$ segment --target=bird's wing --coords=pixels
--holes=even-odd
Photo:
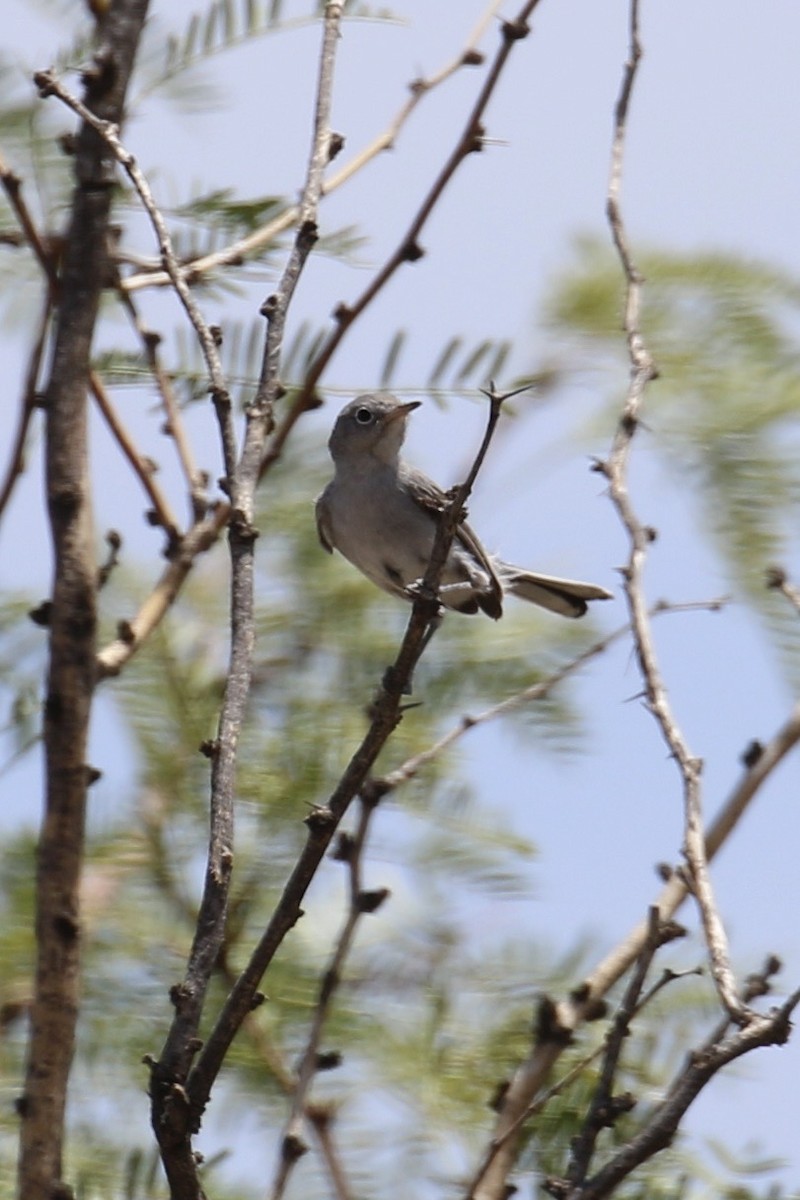
[[[437,521],[448,502],[448,497],[441,488],[421,472],[404,464],[403,473],[410,487],[411,493],[416,503]],[[497,601],[498,609],[502,603],[502,587],[491,561],[479,538],[465,521],[457,526],[456,537],[486,573],[490,583],[488,594]]]
[[[334,539],[326,488],[317,499],[315,505],[315,512],[318,536],[321,544],[328,553],[332,554],[334,549]]]

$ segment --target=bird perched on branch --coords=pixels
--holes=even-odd
[[[414,599],[408,589],[423,578],[428,564],[439,519],[448,499],[444,491],[420,471],[407,464],[399,457],[409,414],[421,405],[419,401],[403,402],[386,392],[359,396],[341,409],[328,443],[336,474],[316,501],[317,528],[322,545],[330,554],[336,549],[379,588],[407,600]],[[441,575],[439,597],[443,607],[468,614],[480,611],[497,620],[502,614],[503,595],[509,593],[561,615],[574,618],[584,615],[588,601],[611,599],[611,593],[597,585],[532,573],[488,554],[468,523],[460,522]]]

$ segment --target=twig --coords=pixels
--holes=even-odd
[[[604,1050],[604,1045],[600,1044],[574,1064],[565,1074],[538,1096],[517,1120],[517,1127],[544,1109],[553,1097],[559,1095],[586,1070],[586,1068],[599,1059]],[[703,975],[702,966],[679,971],[666,968],[659,978],[644,995],[635,1007],[634,1016],[638,1015],[664,987],[673,982],[691,975]],[[514,1131],[509,1129],[506,1136]]]
[[[290,1115],[282,1139],[279,1165],[270,1195],[271,1200],[281,1200],[293,1168],[307,1147],[303,1139],[303,1123],[309,1107],[309,1091],[316,1072],[322,1034],[342,972],[344,964],[353,944],[357,927],[362,916],[375,911],[388,893],[384,891],[365,893],[362,889],[362,859],[369,826],[375,810],[375,791],[367,788],[362,796],[359,817],[354,835],[342,834],[336,856],[347,864],[349,875],[349,903],[347,915],[336,942],[330,962],[323,977],[308,1037],[298,1070]]]
[[[334,312],[335,326],[309,368],[302,387],[272,436],[262,466],[262,476],[280,456],[288,436],[299,418],[307,411],[317,405],[315,388],[348,331],[403,263],[417,261],[423,254],[419,239],[429,217],[458,168],[470,155],[482,149],[484,132],[483,117],[514,45],[528,34],[527,22],[539,0],[527,0],[513,21],[502,21],[500,27],[500,44],[472,110],[456,143],[398,245],[362,293],[352,305],[340,303]]]
[[[654,956],[660,944],[660,918],[657,908],[651,908],[648,917],[648,934],[606,1038],[601,1072],[581,1131],[572,1143],[570,1164],[566,1175],[570,1189],[579,1189],[585,1181],[599,1134],[603,1128],[613,1124],[616,1116],[613,1094],[614,1081],[624,1041],[629,1032],[631,1022],[640,1003],[645,980]]]
[[[38,403],[37,384],[51,319],[53,299],[49,289],[44,302],[29,360],[17,424],[5,477],[0,487],[0,520],[10,500],[17,482],[25,468],[25,452],[31,422]]]
[[[0,179],[15,212],[26,239],[39,263],[49,284],[44,313],[31,357],[26,383],[22,413],[5,482],[0,492],[0,516],[3,511],[23,466],[24,449],[28,426],[36,403],[35,388],[50,314],[57,295],[59,283],[56,262],[39,233],[21,191],[21,182],[0,156]],[[111,406],[101,378],[93,369],[89,372],[89,386],[105,420],[148,495],[158,524],[164,527],[171,547],[179,536],[177,524],[162,493],[153,480],[151,473]]]
[[[184,476],[188,487],[192,520],[196,523],[204,518],[208,507],[206,491],[208,484],[207,474],[197,468],[180,409],[176,399],[172,382],[162,363],[159,348],[162,336],[146,326],[131,295],[118,286],[118,294],[142,343],[146,357],[160,396],[166,417],[164,431],[173,439]]]
[[[327,196],[346,183],[381,153],[393,147],[401,131],[424,96],[442,84],[462,67],[479,65],[484,60],[477,47],[494,15],[500,7],[502,0],[492,0],[469,35],[462,50],[444,66],[428,77],[416,79],[409,84],[410,95],[383,131],[324,183],[321,194]],[[301,219],[300,204],[292,206],[257,230],[219,250],[188,262],[182,268],[189,284],[220,267],[239,264],[265,247]],[[169,286],[170,276],[154,264],[153,269],[129,276],[120,284],[127,293],[145,288]]]
[[[527,1060],[518,1067],[505,1094],[495,1133],[481,1169],[474,1180],[468,1200],[498,1200],[504,1193],[505,1182],[515,1160],[521,1124],[539,1096],[552,1069],[575,1030],[597,1009],[597,1005],[637,959],[648,936],[648,923],[640,922],[595,968],[572,994],[556,1006],[556,1037],[537,1043]],[[785,724],[766,745],[757,759],[746,766],[744,774],[709,827],[705,839],[705,858],[712,860],[731,835],[758,791],[785,757],[800,741],[800,707],[799,703],[792,710]],[[682,874],[675,872],[654,901],[663,924],[673,917],[690,892]]]
[[[119,623],[117,637],[98,652],[96,662],[97,675],[100,680],[118,675],[131,658],[158,626],[177,597],[198,556],[216,543],[231,519],[229,505],[220,505],[210,513],[205,520],[195,525],[181,540],[172,559],[164,570],[156,585],[141,605],[135,616]]]
[[[89,386],[99,410],[134,473],[141,483],[152,506],[151,523],[161,526],[167,535],[167,555],[172,554],[179,543],[181,535],[177,521],[164,494],[155,482],[153,466],[140,455],[111,402],[101,378],[93,369],[89,375]]]
[[[119,137],[119,127],[113,122],[100,119],[64,86],[53,71],[36,72],[34,79],[43,97],[55,95],[98,133],[129,177],[149,217],[157,238],[164,267],[195,331],[205,360],[210,382],[210,390],[219,422],[226,476],[230,480],[233,476],[237,458],[235,433],[231,413],[231,402],[219,355],[217,338],[203,317],[187,283],[184,271],[177,260],[166,223],[155,201],[150,187],[133,154],[124,147]]]
[[[726,933],[716,905],[704,852],[701,795],[702,762],[692,754],[673,713],[659,667],[644,599],[643,572],[647,549],[655,534],[638,519],[628,493],[627,474],[632,440],[638,426],[639,412],[647,385],[656,375],[656,369],[642,334],[640,321],[642,278],[630,252],[620,206],[621,179],[629,104],[641,54],[638,24],[639,0],[630,0],[630,50],[616,107],[607,206],[608,221],[627,284],[624,323],[630,362],[630,380],[623,410],[604,470],[609,480],[609,494],[630,540],[630,555],[623,575],[634,640],[648,704],[681,775],[684,801],[684,851],[701,915],[713,978],[721,1001],[734,1020],[743,1024],[750,1016],[740,1000],[730,965]]]
[[[29,361],[18,424],[4,481],[0,489],[0,518],[5,510],[17,481],[24,470],[25,447],[29,428],[37,402],[36,393],[38,378],[57,287],[57,274],[53,257],[42,240],[21,191],[21,180],[0,155],[0,181],[27,241],[44,272],[49,284]]]
[[[189,1071],[197,1050],[197,1033],[209,982],[224,941],[233,855],[234,804],[237,750],[250,690],[255,640],[254,549],[257,532],[254,523],[255,492],[265,436],[271,419],[271,402],[278,388],[278,367],[286,311],[315,236],[311,236],[330,141],[329,124],[334,62],[343,5],[330,1],[326,6],[312,152],[301,204],[305,216],[280,282],[268,328],[262,384],[254,402],[248,407],[243,451],[239,462],[228,459],[233,448],[229,398],[223,405],[216,398],[226,455],[227,485],[232,507],[229,537],[231,560],[231,637],[230,656],[216,738],[206,749],[211,761],[210,828],[205,882],[195,933],[176,1010],[159,1062],[153,1066],[152,1117],[169,1179],[178,1167],[181,1172],[181,1190],[187,1197],[198,1185],[195,1169],[187,1169],[198,1118],[187,1103],[175,1104],[175,1095],[189,1096]]]
[[[380,778],[380,784],[388,793],[413,778],[426,766],[437,758],[475,727],[504,716],[526,705],[545,698],[562,682],[630,633],[630,624],[626,623],[610,633],[599,638],[546,677],[474,715],[464,715],[456,725],[426,749],[412,756],[399,766]],[[667,613],[681,613],[691,611],[718,611],[725,602],[724,598],[705,601],[679,603],[659,602],[651,608],[650,615],[654,617]]]

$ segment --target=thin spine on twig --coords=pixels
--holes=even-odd
[[[624,323],[630,363],[630,380],[623,409],[606,466],[610,496],[630,540],[630,556],[623,572],[625,593],[630,611],[634,643],[645,687],[648,706],[680,771],[684,798],[684,850],[702,922],[712,974],[722,1003],[736,1021],[747,1021],[747,1013],[738,996],[735,979],[730,965],[726,933],[716,905],[704,851],[701,794],[702,761],[692,754],[672,710],[657,659],[644,595],[643,572],[647,549],[654,535],[635,514],[627,486],[628,460],[646,388],[658,374],[641,330],[642,279],[630,250],[620,204],[621,183],[629,105],[642,52],[639,34],[639,0],[630,0],[629,52],[615,113],[607,207],[609,226],[625,278],[626,292]]]
[[[796,613],[800,616],[800,588],[791,582],[785,570],[779,566],[773,566],[766,571],[766,585],[768,589],[780,591],[794,609]]]
[[[381,153],[393,147],[399,134],[424,96],[433,91],[464,66],[480,65],[483,58],[477,48],[493,17],[500,7],[503,0],[491,0],[466,40],[462,49],[449,62],[429,76],[416,79],[409,84],[410,95],[383,131],[323,183],[322,195],[329,195],[347,182]],[[302,219],[300,205],[292,205],[268,223],[244,237],[219,250],[186,263],[183,270],[191,283],[213,270],[229,265],[237,265],[272,242]],[[170,278],[166,271],[156,269],[156,263],[153,269],[128,276],[121,285],[125,291],[130,292],[146,288],[169,286]]]

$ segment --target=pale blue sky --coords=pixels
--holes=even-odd
[[[514,339],[518,373],[547,352],[533,319],[549,280],[570,258],[576,233],[603,233],[611,116],[628,42],[624,0],[542,0],[529,40],[517,48],[488,115],[488,136],[498,140],[460,170],[423,237],[427,257],[402,271],[349,337],[322,383],[349,393],[373,385],[390,331],[402,324],[410,335],[399,376],[410,388],[426,377],[436,350],[449,334]],[[650,244],[683,251],[712,248],[768,260],[800,275],[798,130],[800,10],[791,0],[746,5],[739,0],[642,0],[644,57],[632,106],[622,202],[634,247]],[[678,858],[681,793],[650,716],[627,700],[640,686],[627,649],[618,648],[587,671],[581,694],[590,715],[588,752],[567,765],[528,751],[501,728],[476,732],[464,748],[486,800],[493,798],[499,753],[505,773],[502,792],[519,797],[512,821],[539,844],[538,892],[524,919],[551,944],[565,947],[589,930],[608,948],[638,919],[656,890],[652,864]],[[313,26],[220,59],[207,77],[217,82],[227,103],[192,120],[152,102],[125,134],[162,199],[172,202],[225,177],[241,193],[293,194],[302,178],[318,32]],[[600,399],[575,388],[569,415],[528,416],[496,446],[470,510],[487,543],[531,567],[592,578],[613,587],[625,542],[583,450],[565,447],[561,432]],[[752,737],[768,738],[786,716],[791,698],[774,670],[762,632],[741,609],[719,615],[668,617],[656,631],[666,681],[693,750],[706,759],[706,807],[712,813],[738,776],[738,755]],[[772,950],[784,957],[787,990],[800,978],[799,887],[796,869],[798,762],[782,767],[713,872],[737,967],[749,972]],[[436,70],[460,45],[483,5],[415,2],[393,6],[404,24],[355,23],[345,28],[339,58],[333,123],[348,139],[344,158],[376,133],[399,106],[412,77]],[[380,262],[402,233],[475,93],[477,75],[465,70],[422,105],[394,148],[323,205],[323,230],[355,222],[370,240],[360,254],[366,268]],[[754,1139],[792,1165],[776,1178],[800,1191],[797,1087],[800,1041],[749,1057],[737,1080],[718,1081],[692,1112],[687,1127],[731,1141]],[[721,594],[728,586],[719,564],[696,534],[697,509],[654,465],[641,438],[633,473],[636,507],[661,530],[646,576],[651,598],[694,599]],[[414,416],[408,457],[447,484],[456,479],[479,435],[483,416],[477,404],[459,401],[442,412],[428,404]],[[0,579],[43,590],[47,582],[46,537],[37,515],[40,481],[34,464],[0,533]],[[369,273],[320,258],[303,279],[295,313],[320,321],[364,286]],[[114,468],[100,470],[100,507],[105,525],[127,523],[126,538],[145,557],[158,540],[128,515],[132,499]],[[32,66],[47,66],[57,41],[22,1],[12,0],[9,37]],[[19,330],[0,340],[7,392],[0,447],[4,447],[20,376]],[[209,319],[251,316],[269,285],[207,309]],[[216,472],[213,424],[195,411],[192,424]],[[11,806],[31,777],[19,772],[0,778],[3,804]],[[308,421],[323,440],[338,400]],[[154,5],[171,26],[194,4]],[[624,617],[620,601],[602,615],[609,628]]]

